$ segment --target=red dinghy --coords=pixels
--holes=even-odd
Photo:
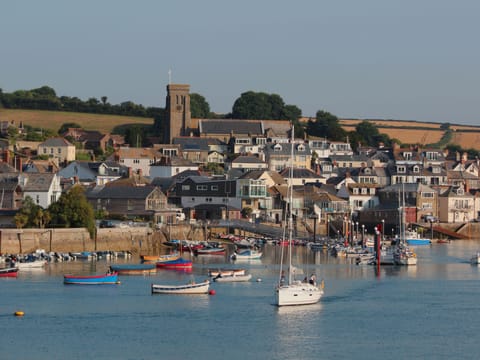
[[[192,261],[181,258],[180,258],[173,260],[169,261],[157,262],[156,264],[157,268],[171,269],[184,270],[191,270],[192,268]]]
[[[16,267],[12,267],[8,268],[4,268],[0,269],[0,277],[17,277],[18,271],[19,269]]]

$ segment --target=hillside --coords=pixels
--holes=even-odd
[[[154,120],[149,118],[109,115],[104,115],[84,113],[63,112],[53,111],[27,110],[7,109],[0,109],[0,121],[10,120],[14,120],[16,124],[22,123],[37,128],[50,129],[56,132],[59,130],[62,124],[72,122],[80,124],[85,130],[96,130],[105,133],[111,133],[116,126],[121,126],[141,124],[152,125]]]
[[[426,145],[438,142],[444,134],[444,130],[441,129],[441,123],[424,122],[410,121],[373,119],[368,121],[373,122],[378,128],[380,133],[385,133],[391,138],[395,138],[406,144],[419,144]],[[450,128],[454,131],[453,137],[450,143],[458,145],[465,149],[473,149],[480,150],[480,126],[462,125],[451,124]],[[340,119],[340,123],[345,130],[350,131],[354,130],[356,124],[360,123],[364,119]]]
[[[82,113],[48,111],[30,110],[0,109],[0,121],[13,120],[17,123],[22,122],[33,127],[46,129],[50,129],[56,132],[64,123],[73,122],[80,124],[84,129],[91,130],[95,130],[105,133],[111,133],[117,126],[125,127],[131,125],[139,124],[152,125],[154,119],[147,118],[111,115],[105,115]],[[438,142],[445,132],[440,127],[441,123],[409,121],[375,119],[370,121],[375,123],[381,133],[385,133],[391,138],[395,138],[406,144],[421,144],[426,145]],[[451,143],[456,144],[465,149],[471,148],[480,150],[480,126],[456,125],[452,124],[451,129],[455,130]],[[340,123],[345,130],[350,131],[354,130],[356,124],[364,120],[362,119],[340,119]]]

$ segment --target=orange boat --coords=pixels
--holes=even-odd
[[[172,254],[158,255],[140,255],[141,261],[144,262],[155,262],[155,263],[168,261],[175,260],[179,258],[180,258],[180,254],[176,253]]]

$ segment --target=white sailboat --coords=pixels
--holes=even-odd
[[[401,206],[399,207],[400,231],[400,235],[397,240],[397,244],[394,253],[394,258],[395,264],[399,265],[403,265],[412,266],[417,265],[417,259],[416,255],[414,251],[408,247],[406,239],[406,225],[405,212],[404,208],[405,206],[405,202],[403,184],[402,185],[402,197],[398,199],[401,199]]]
[[[284,251],[282,246],[281,262],[279,282],[275,290],[275,305],[280,306],[305,305],[318,303],[323,294],[323,280],[321,286],[317,286],[315,278],[313,275],[308,282],[294,279],[295,269],[292,265],[292,243],[293,221],[293,191],[292,187],[293,169],[294,141],[294,128],[292,125],[291,146],[291,165],[290,170],[287,195],[289,208],[286,212],[286,218],[288,214],[287,228],[284,228],[283,235],[284,241],[288,230],[288,246],[286,247],[288,251],[288,266],[287,270],[288,274],[286,277],[283,268],[283,257]]]

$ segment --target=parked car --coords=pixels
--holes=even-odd
[[[114,228],[115,226],[113,222],[109,220],[102,220],[100,223],[100,228]]]
[[[425,215],[423,218],[425,222],[437,222],[438,219],[435,216],[431,215]]]

